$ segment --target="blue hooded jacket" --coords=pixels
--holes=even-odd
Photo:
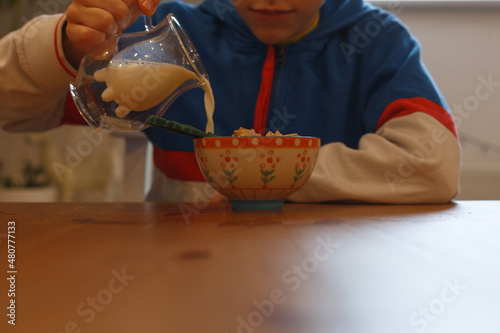
[[[277,55],[273,85],[266,123],[269,130],[320,137],[323,145],[333,142],[342,142],[348,147],[356,149],[360,138],[367,133],[372,133],[390,119],[417,111],[425,112],[436,118],[454,133],[455,130],[447,106],[421,61],[419,44],[395,16],[360,0],[326,0],[321,9],[319,24],[314,30],[297,42],[283,46],[275,45]],[[161,3],[153,18],[154,25],[163,20],[168,13],[174,13],[192,40],[208,73],[215,100],[215,134],[230,135],[240,127],[253,128],[255,108],[261,82],[261,73],[268,47],[255,38],[229,0],[206,0],[198,6],[177,2]],[[188,180],[203,180],[194,156],[192,139],[156,128],[148,128],[145,132],[155,146],[155,163],[167,177]],[[162,117],[204,129],[206,122],[202,89],[192,89],[179,96]],[[139,19],[128,31],[134,31],[143,27]],[[176,157],[176,164],[167,162]]]

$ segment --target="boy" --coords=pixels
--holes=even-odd
[[[316,167],[310,179],[301,190],[288,198],[292,201],[306,202],[350,201],[384,203],[442,203],[450,201],[457,195],[460,152],[455,126],[443,99],[420,61],[419,45],[395,17],[359,0],[207,0],[195,7],[181,3],[163,3],[155,10],[155,2],[73,0],[66,17],[50,17],[37,24],[39,39],[26,41],[28,27],[1,42],[3,47],[12,39],[17,44],[9,47],[8,63],[17,65],[9,70],[6,65],[0,65],[1,80],[10,70],[20,77],[18,83],[1,82],[16,89],[27,86],[18,96],[31,96],[20,102],[0,91],[4,128],[13,130],[44,129],[80,119],[71,100],[67,98],[67,85],[82,55],[87,51],[98,56],[109,47],[107,36],[116,32],[138,30],[142,20],[135,21],[141,11],[148,15],[155,11],[153,19],[157,24],[170,12],[175,14],[192,39],[208,72],[215,99],[215,133],[228,135],[241,126],[262,132],[268,130],[321,137],[322,145]],[[194,156],[191,139],[155,128],[148,128],[145,132],[154,145],[155,178],[148,201],[193,201],[200,193],[208,193]],[[193,89],[181,95],[165,113],[166,118],[204,128],[202,89]],[[29,50],[35,49],[42,54],[51,38],[56,40],[53,54],[46,52],[47,58],[30,57]],[[43,76],[53,71],[51,81]]]

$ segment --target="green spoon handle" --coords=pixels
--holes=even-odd
[[[196,128],[192,126],[180,123],[175,121],[165,119],[161,117],[155,115],[151,115],[146,119],[145,124],[160,128],[176,133],[188,136],[195,138],[209,137],[213,137],[218,136],[212,133],[207,133]]]

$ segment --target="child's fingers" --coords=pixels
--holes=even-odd
[[[116,41],[116,35],[123,31],[139,16],[141,12],[145,15],[153,15],[160,0],[74,0],[68,8],[66,12],[67,25],[66,26],[66,34],[68,39],[72,46],[82,52],[101,57],[114,48]]]
[[[98,8],[86,7],[74,8],[76,7],[69,7],[66,12],[67,24],[69,26],[81,26],[88,29],[77,30],[74,32],[82,32],[84,33],[88,30],[95,30],[96,32],[100,32],[104,34],[113,34],[117,33],[119,28],[117,23],[112,14],[104,10]]]
[[[71,42],[76,48],[86,53],[93,47],[101,43],[105,40],[106,36],[104,32],[98,30],[92,29],[83,25],[73,24],[68,23],[66,27],[66,34],[68,38]]]
[[[141,11],[144,15],[149,16],[153,15],[160,1],[161,0],[138,0],[138,5]]]
[[[131,0],[77,0],[73,0],[72,6],[73,6],[79,9],[86,8],[98,8],[103,10],[111,14],[115,18],[116,22],[120,22],[126,17],[130,16],[131,11],[134,6],[133,2],[128,2]]]
[[[114,33],[119,32],[127,27],[131,22],[133,13],[136,7],[131,7],[126,3],[120,0],[99,1],[97,0],[75,0],[68,8],[66,12],[68,22],[70,23],[86,25],[91,28],[108,33]]]
[[[140,14],[138,7],[134,0],[74,0],[68,8],[66,12],[67,25],[66,26],[66,34],[69,41],[74,48],[85,53],[95,54],[94,50],[112,50],[114,46],[112,37],[119,33],[129,26]]]

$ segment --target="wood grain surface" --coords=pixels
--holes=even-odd
[[[94,203],[72,203],[32,204],[0,203],[0,257],[3,278],[0,283],[2,332],[36,332],[49,333],[72,332],[152,332],[260,333],[277,332],[329,333],[500,332],[500,201],[461,201],[445,205],[384,205],[286,204],[281,211],[233,211],[228,204]],[[9,297],[7,227],[9,221],[15,221],[15,297]],[[10,299],[15,299],[15,326],[8,324]]]

